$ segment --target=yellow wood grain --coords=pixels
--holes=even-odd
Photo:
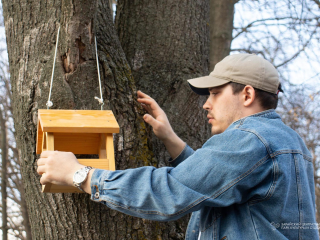
[[[107,158],[106,149],[106,135],[103,133],[101,133],[100,136],[100,140],[99,157],[100,159]]]
[[[38,118],[37,131],[37,139],[36,150],[36,154],[42,154],[40,153],[44,150],[42,150],[43,142],[43,134],[39,119]]]
[[[109,159],[78,159],[79,163],[86,166],[90,166],[94,168],[102,169],[107,170],[112,170],[109,167]]]
[[[112,112],[108,110],[103,111],[99,110],[54,110],[40,109],[38,112],[38,119],[37,140],[36,153],[40,155],[42,151],[48,150],[53,151],[55,150],[72,152],[75,154],[99,154],[99,159],[78,159],[80,163],[87,166],[91,166],[95,168],[110,170],[115,170],[114,147],[112,133],[119,133],[119,126]],[[42,192],[79,192],[81,191],[74,187],[60,186],[50,184],[42,185]]]
[[[96,133],[54,133],[55,143],[55,150],[62,151],[72,152],[75,154],[99,154],[100,134]]]
[[[46,150],[50,151],[54,151],[54,134],[52,133],[44,133],[46,134],[45,138],[46,144]],[[52,184],[48,183],[49,184],[42,185],[42,192],[50,192]]]
[[[42,140],[42,149],[40,153],[40,155],[42,151],[46,151],[47,147],[46,146],[47,142],[46,137],[47,134],[45,133],[41,134],[43,135]]]
[[[54,151],[54,139],[55,141],[54,136],[54,134],[52,133],[48,133],[50,132],[46,133],[47,146],[47,150],[50,151]]]
[[[106,110],[56,110],[38,109],[38,116],[40,123],[43,132],[64,132],[99,133],[119,133],[119,126],[111,110]]]
[[[114,148],[113,135],[111,134],[107,134],[106,139],[106,149],[107,159],[109,159],[109,164],[110,164],[109,166],[110,170],[115,170],[115,165],[114,152]]]

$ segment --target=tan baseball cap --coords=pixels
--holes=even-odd
[[[235,54],[225,57],[223,60],[216,64],[214,69],[209,76],[206,76],[188,80],[188,82],[193,91],[201,95],[209,95],[208,88],[220,86],[225,84],[229,82],[233,82],[251,86],[258,89],[275,94],[279,93],[278,92],[278,88],[280,83],[278,73],[275,67],[268,61],[256,55],[252,54]]]

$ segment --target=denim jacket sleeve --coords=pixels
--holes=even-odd
[[[272,184],[265,181],[266,176],[272,175],[273,167],[267,163],[269,158],[265,147],[255,134],[237,129],[232,129],[211,138],[199,149],[192,154],[192,150],[187,146],[178,158],[176,167],[169,167],[155,168],[150,166],[133,169],[111,171],[95,169],[91,179],[92,200],[101,202],[111,208],[133,216],[152,220],[165,221],[177,219],[188,213],[196,211],[205,206],[218,207],[228,206],[232,204],[245,202],[249,198],[259,195],[265,196],[269,189],[254,188],[259,184]],[[260,189],[257,193],[254,189]]]
[[[187,145],[186,145],[182,152],[174,159],[170,158],[169,161],[170,164],[174,167],[178,166],[178,165],[194,153],[194,150],[190,147]]]

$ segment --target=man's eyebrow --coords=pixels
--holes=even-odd
[[[208,88],[208,91],[217,90],[221,90],[219,89],[224,88],[219,86],[217,87],[212,87]]]

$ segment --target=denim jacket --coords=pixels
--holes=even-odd
[[[315,193],[313,165],[311,156],[304,143],[297,133],[285,125],[274,110],[269,110],[241,119],[233,123],[222,133],[211,137],[200,149],[194,151],[187,145],[182,152],[172,163],[173,167],[154,168],[149,166],[133,169],[111,171],[95,169],[91,180],[92,200],[101,202],[111,208],[130,215],[151,220],[164,221],[175,220],[187,214],[192,212],[185,239],[194,240],[222,239],[227,240],[250,239],[318,239],[318,228],[315,218]]]

